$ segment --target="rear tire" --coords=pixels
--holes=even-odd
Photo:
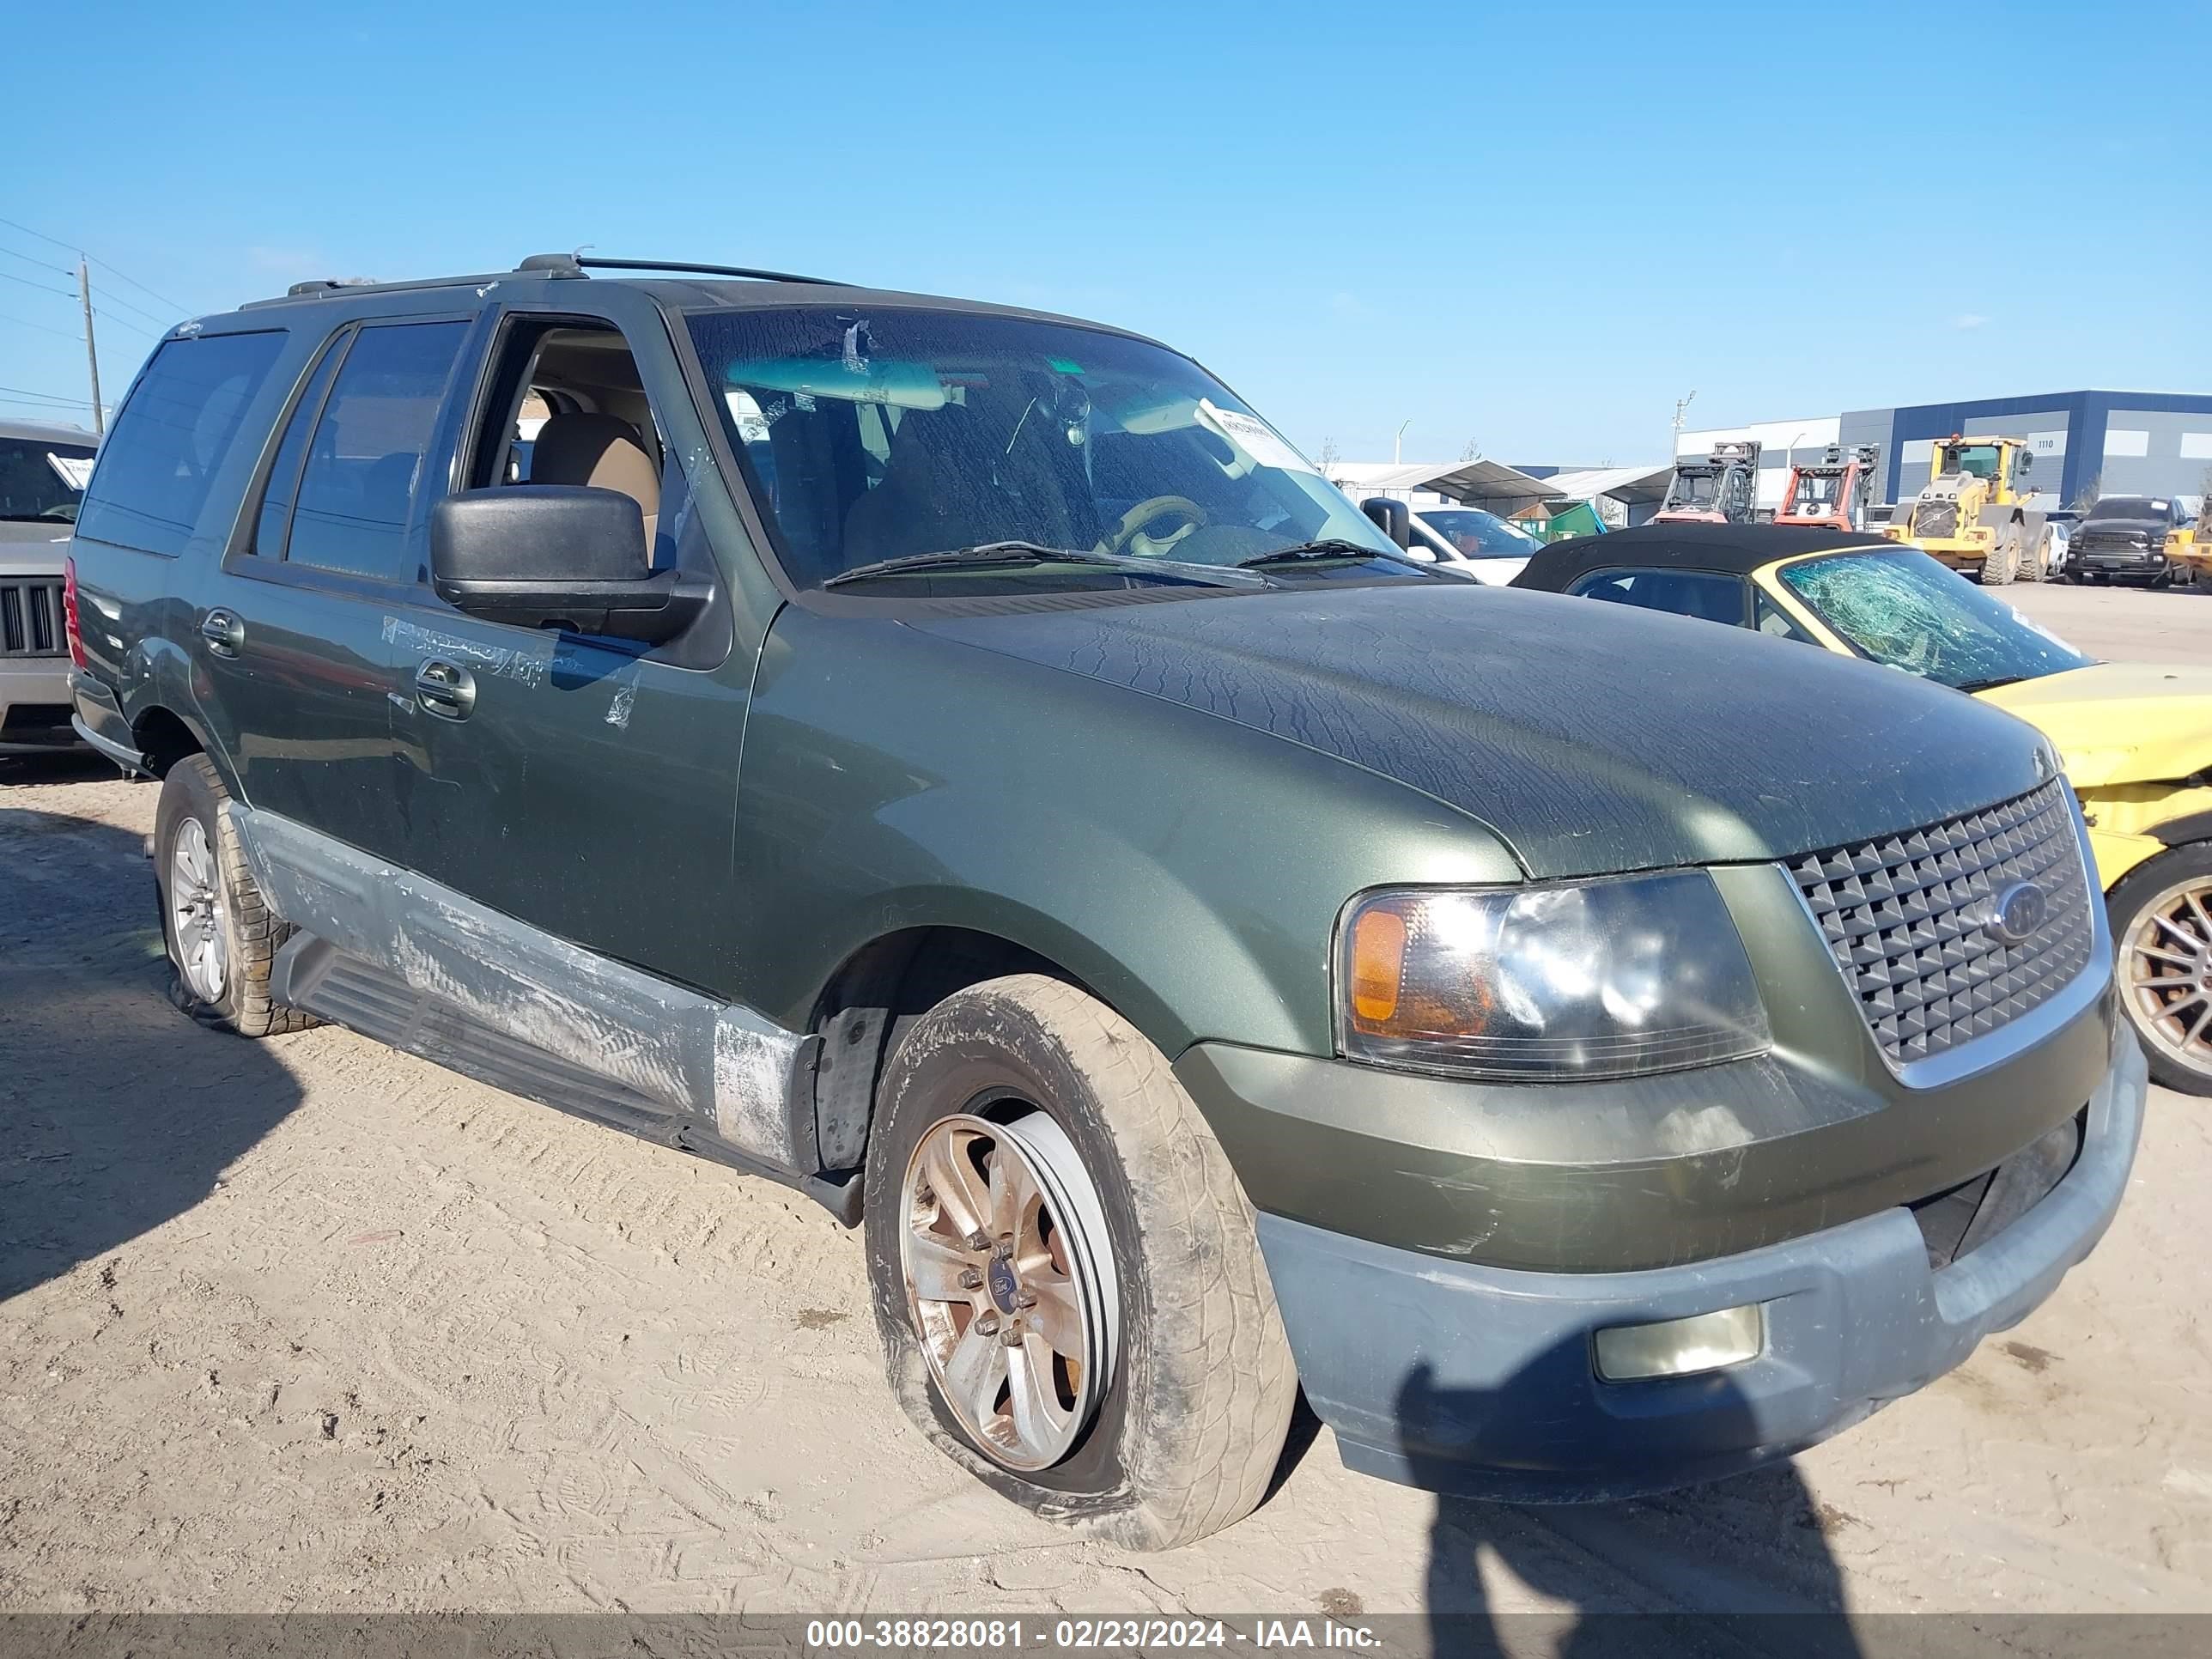
[[[2212,1095],[2212,842],[2198,842],[2175,848],[2137,866],[2114,886],[2107,898],[2121,1006],[2143,1047],[2153,1081],[2172,1089],[2199,1096]]]
[[[213,764],[202,754],[192,754],[173,763],[163,779],[155,821],[154,855],[160,916],[173,977],[170,997],[179,1008],[201,1023],[252,1038],[307,1029],[318,1023],[310,1014],[271,1000],[268,986],[275,952],[295,931],[269,911],[255,884],[225,805],[231,799]]]
[[[941,1450],[1007,1498],[1037,1514],[1134,1549],[1162,1550],[1198,1540],[1244,1516],[1264,1496],[1282,1451],[1297,1389],[1296,1373],[1256,1236],[1254,1213],[1221,1148],[1159,1051],[1123,1018],[1078,989],[1042,975],[1022,974],[959,991],[923,1016],[901,1039],[886,1068],[866,1156],[864,1225],[873,1304],[891,1386],[908,1416]],[[993,1126],[1025,1145],[1024,1127],[1040,1111],[1072,1182],[1048,1179],[1046,1193],[1085,1185],[1090,1197],[1061,1206],[1074,1218],[1066,1253],[1102,1252],[1105,1294],[1079,1299],[1115,1312],[1096,1374],[1059,1373],[1059,1401],[1090,1413],[1046,1468],[1017,1451],[1020,1431],[1012,1376],[999,1382],[962,1354],[978,1333],[1023,1349],[1019,1293],[1052,1295],[1051,1269],[1015,1249],[1012,1279],[988,1245],[951,1290],[922,1283],[963,1234],[988,1240],[1000,1221],[969,1227],[957,1214],[977,1200],[939,1195],[964,1179],[932,1159],[947,1145],[967,1148],[969,1170],[993,1197],[1006,1144],[993,1145]],[[963,1414],[947,1405],[945,1377],[977,1378]]]

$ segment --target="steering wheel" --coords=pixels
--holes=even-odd
[[[1101,540],[1097,550],[1109,553],[1123,553],[1147,524],[1170,510],[1179,513],[1190,521],[1189,527],[1193,529],[1206,526],[1212,521],[1206,509],[1186,496],[1161,494],[1133,504],[1121,517],[1115,529]]]

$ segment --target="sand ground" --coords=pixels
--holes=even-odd
[[[1735,1607],[1983,1611],[2212,1610],[2212,1428],[2207,1422],[2205,1193],[2212,1190],[2212,1121],[2203,1103],[2156,1091],[2131,1194],[2108,1241],[2044,1309],[1937,1385],[1787,1467],[1656,1502],[1551,1511],[1446,1502],[1346,1473],[1323,1431],[1253,1518],[1193,1548],[1145,1558],[1070,1540],[976,1487],[926,1445],[891,1407],[880,1376],[857,1242],[801,1197],[511,1097],[332,1028],[254,1043],[196,1028],[167,1005],[146,849],[156,792],[90,763],[9,768],[0,781],[0,1609],[1066,1611]],[[2015,600],[2087,648],[2114,655],[2204,660],[2212,596],[2027,588]]]

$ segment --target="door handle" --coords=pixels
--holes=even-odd
[[[199,625],[199,630],[215,654],[227,658],[236,658],[244,641],[245,631],[243,623],[235,615],[222,609],[213,609],[207,613]]]
[[[421,662],[413,678],[418,704],[428,714],[456,722],[469,718],[477,696],[475,681],[470,671],[445,659],[432,658]]]

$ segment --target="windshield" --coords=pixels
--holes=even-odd
[[[1779,579],[1834,631],[1870,659],[1971,691],[2089,665],[2091,661],[1984,590],[1915,550],[1840,553],[1783,566]]]
[[[1443,538],[1462,559],[1528,558],[1542,545],[1534,538],[1494,514],[1477,508],[1423,509],[1419,515],[1422,522]]]
[[[2118,496],[2101,497],[2091,507],[2086,516],[2085,522],[2113,520],[2163,520],[2169,515],[2170,503],[2167,499]]]
[[[1960,472],[1985,480],[1996,477],[1998,472],[2000,451],[1995,445],[1946,446],[1943,451],[1943,472]]]
[[[1692,471],[1677,471],[1668,495],[1668,504],[1711,505],[1717,501],[1720,475],[1715,469]]]
[[[1843,481],[1842,475],[1834,473],[1800,473],[1790,507],[1790,514],[1831,513],[1838,504]]]
[[[1121,556],[1118,564],[1028,558],[871,573],[863,584],[976,592],[1146,585],[1194,566],[1224,568],[1321,540],[1350,544],[1332,556],[1267,565],[1267,580],[1431,579],[1277,434],[1193,362],[1156,345],[1101,331],[1024,319],[921,309],[823,307],[705,311],[688,320],[709,383],[720,392],[730,434],[793,581],[813,587],[857,568],[1004,543]]]
[[[64,524],[74,522],[95,453],[92,446],[0,436],[0,520],[48,520]]]

